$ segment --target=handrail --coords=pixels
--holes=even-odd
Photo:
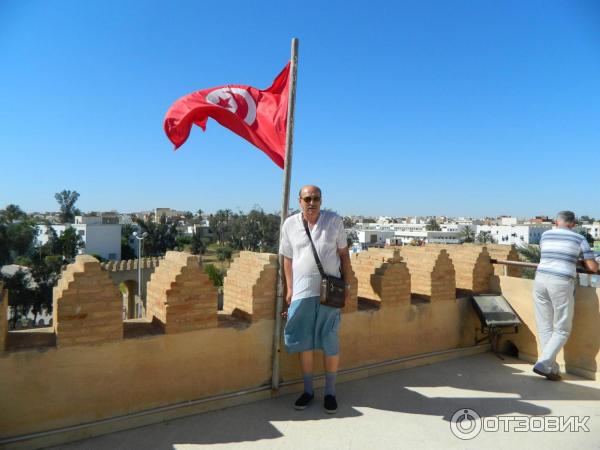
[[[538,264],[536,263],[518,261],[502,260],[492,258],[490,261],[493,264],[500,264],[504,265],[522,267],[533,268],[537,268]],[[595,272],[579,267],[576,268],[578,273],[593,275],[599,275],[600,272]]]

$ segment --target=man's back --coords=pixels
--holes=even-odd
[[[585,238],[581,235],[565,228],[556,228],[543,233],[540,241],[541,257],[537,270],[538,272],[563,278],[575,278],[576,274],[576,265],[579,258],[589,259],[593,258],[593,254]]]

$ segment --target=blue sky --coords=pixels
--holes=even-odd
[[[291,37],[300,38],[300,48],[291,203],[300,185],[313,182],[324,189],[324,205],[343,214],[480,216],[506,214],[528,216],[572,209],[578,214],[600,216],[600,3],[593,1],[331,1],[327,2],[181,1],[0,1],[0,207],[14,202],[27,211],[57,210],[53,194],[66,188],[81,193],[78,205],[83,211],[116,209],[123,212],[165,207],[184,210],[249,209],[258,204],[268,211],[279,210],[283,172],[257,149],[211,120],[205,134],[195,127],[188,142],[175,153],[162,128],[164,114],[175,99],[193,91],[229,83],[267,87],[289,59]]]

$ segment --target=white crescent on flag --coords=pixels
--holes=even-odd
[[[247,125],[252,126],[256,119],[256,103],[248,91],[242,88],[234,87],[227,87],[214,90],[205,95],[206,101],[225,108],[234,113],[236,113],[238,109],[238,104],[233,95],[237,94],[245,100],[247,104],[247,111],[246,115],[243,119]]]

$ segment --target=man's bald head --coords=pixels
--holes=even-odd
[[[319,196],[323,196],[322,195],[321,189],[317,186],[313,185],[305,185],[300,189],[299,193],[299,197],[301,198],[303,197],[303,193],[307,195],[312,195],[318,193]]]

